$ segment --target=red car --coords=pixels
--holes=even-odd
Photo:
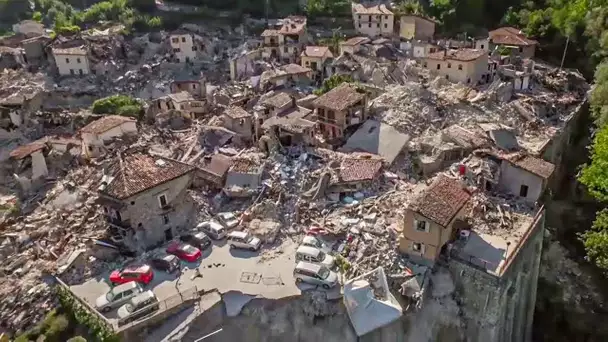
[[[135,281],[140,283],[147,284],[151,282],[153,278],[153,273],[152,269],[149,265],[145,264],[138,265],[133,265],[127,266],[120,270],[115,270],[111,273],[109,278],[111,283],[115,285],[126,283],[131,281]]]
[[[194,262],[198,260],[201,256],[201,251],[197,248],[188,244],[179,243],[177,242],[173,242],[167,247],[166,252],[172,254],[176,256],[180,259],[189,262]]]

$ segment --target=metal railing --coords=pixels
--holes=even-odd
[[[193,300],[199,297],[199,293],[196,286],[178,293],[159,302],[152,303],[134,312],[128,317],[117,320],[117,325],[122,331],[139,323],[144,319],[154,315],[174,308],[189,300]]]

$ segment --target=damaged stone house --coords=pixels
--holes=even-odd
[[[87,75],[91,73],[91,69],[88,57],[88,51],[86,45],[62,48],[60,47],[52,47],[52,52],[59,75],[65,76],[66,75]]]
[[[394,24],[395,18],[393,12],[389,10],[385,4],[372,4],[354,3],[354,1],[351,5],[354,27],[356,31],[360,34],[372,37],[382,36],[391,37],[394,33]]]
[[[344,137],[344,130],[349,127],[364,122],[367,118],[366,106],[367,104],[367,97],[365,92],[357,89],[355,85],[343,83],[313,101],[313,105],[315,109],[317,122],[323,136],[329,139],[340,139]]]
[[[82,150],[87,157],[96,157],[104,150],[106,145],[114,139],[126,135],[137,134],[137,129],[136,120],[132,118],[115,115],[108,115],[90,123],[81,129],[80,133],[82,141]]]
[[[231,106],[225,109],[221,117],[222,123],[224,127],[234,132],[239,135],[241,139],[250,141],[255,138],[254,129],[253,115],[249,113],[241,107],[235,106]]]
[[[45,153],[49,150],[47,145],[41,141],[36,141],[25,145],[23,145],[10,152],[10,157],[13,162],[12,168],[14,172],[14,176],[23,192],[27,192],[33,188],[37,188],[44,181],[45,181],[48,174],[48,169],[45,157]]]
[[[179,232],[187,227],[194,214],[194,204],[187,192],[194,175],[194,166],[183,163],[170,159],[138,153],[117,157],[110,166],[108,171],[104,176],[98,189],[98,202],[109,226],[110,233],[114,240],[121,241],[128,247],[136,251],[146,250],[173,239]]]
[[[171,93],[176,94],[185,91],[189,93],[196,99],[201,100],[205,99],[206,95],[206,83],[204,77],[190,74],[178,74],[171,83],[170,87]]]
[[[239,158],[234,158],[227,174],[225,184],[223,191],[228,197],[248,197],[258,192],[262,185],[262,174],[265,166],[263,162],[259,162],[251,159]]]
[[[407,40],[412,40],[425,41],[427,42],[432,40],[434,36],[436,23],[433,19],[417,15],[410,14],[401,16],[399,24],[400,24],[399,29],[400,37]]]
[[[206,156],[200,159],[200,160],[196,166],[196,170],[195,185],[202,185],[214,189],[219,189],[223,188],[225,183],[227,174],[229,169],[232,164],[232,159],[228,156],[218,153],[211,156]]]
[[[378,180],[383,166],[383,160],[376,156],[364,154],[354,154],[342,160],[335,176],[331,178],[329,192],[352,193],[371,188],[373,182]]]
[[[406,254],[416,262],[425,265],[432,265],[439,256],[446,243],[453,239],[452,232],[458,224],[462,225],[466,213],[463,209],[471,196],[465,185],[459,180],[440,175],[432,184],[415,198],[411,202],[406,209],[404,216],[403,230],[399,240],[399,252]]]
[[[547,187],[549,180],[555,169],[555,165],[542,159],[521,153],[515,153],[504,157],[500,166],[499,184],[498,185],[501,190],[507,193],[523,198],[526,202],[533,203],[538,202]]]
[[[260,82],[263,90],[281,87],[289,87],[310,85],[313,75],[312,69],[296,64],[287,64],[276,69],[264,71],[261,76]]]
[[[364,44],[368,44],[372,41],[367,37],[352,37],[345,41],[340,42],[339,46],[340,52],[340,54],[348,53],[350,54],[354,54],[359,52]]]
[[[309,145],[313,144],[314,129],[316,125],[312,115],[312,110],[308,109],[297,104],[296,98],[292,95],[286,92],[280,92],[276,93],[269,93],[263,98],[258,103],[254,108],[255,132],[256,137],[260,137],[265,134],[268,139],[263,139],[261,147],[265,151],[273,148],[273,146],[265,146],[265,144],[273,144],[276,138],[283,145],[302,144]]]
[[[482,49],[486,51],[493,51],[496,47],[508,49],[517,56],[524,58],[533,58],[535,53],[536,46],[538,45],[538,41],[527,38],[525,34],[520,30],[513,27],[502,27],[489,32],[489,36],[487,40],[480,40],[476,41],[476,48]]]
[[[312,71],[312,76],[313,80],[319,81],[323,79],[325,67],[327,63],[333,59],[333,55],[327,46],[307,46],[301,54],[300,56],[301,60],[301,65],[306,68],[310,68]]]
[[[172,32],[169,36],[169,40],[171,48],[177,62],[180,63],[184,63],[189,62],[195,60],[197,56],[197,52],[201,47],[195,41],[193,34],[186,30],[179,29]]]
[[[406,148],[407,144],[410,140],[410,136],[400,132],[390,125],[371,119],[366,121],[353,134],[340,149],[340,151],[349,153],[354,152],[364,152],[380,156],[388,166],[392,165],[399,155],[401,155]]]
[[[177,93],[171,94],[152,100],[147,113],[148,117],[156,118],[157,115],[162,114],[167,114],[176,113],[186,119],[192,119],[197,117],[206,111],[205,100],[196,100],[190,92],[184,90]]]
[[[261,35],[263,40],[262,47],[263,48],[262,57],[272,59],[279,59],[284,62],[288,63],[292,63],[296,62],[299,55],[308,41],[307,24],[307,20],[305,16],[289,16],[279,21],[276,27],[272,27],[265,30]]]
[[[422,66],[432,74],[438,75],[444,77],[448,80],[474,86],[480,84],[491,82],[491,74],[489,70],[488,56],[486,50],[468,49],[444,50],[429,54],[423,59]]]

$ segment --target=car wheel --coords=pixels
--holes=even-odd
[[[236,248],[236,246],[232,244],[230,244],[230,248],[232,249]]]
[[[331,287],[327,284],[323,284],[322,287],[327,290],[331,289],[329,288]]]
[[[103,313],[107,313],[111,311],[111,307],[104,307],[102,310]]]

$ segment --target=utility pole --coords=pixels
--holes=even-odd
[[[563,67],[563,66],[565,59],[567,50],[569,43],[569,36],[568,34],[565,46],[563,53],[563,54],[560,66],[560,71]]]

